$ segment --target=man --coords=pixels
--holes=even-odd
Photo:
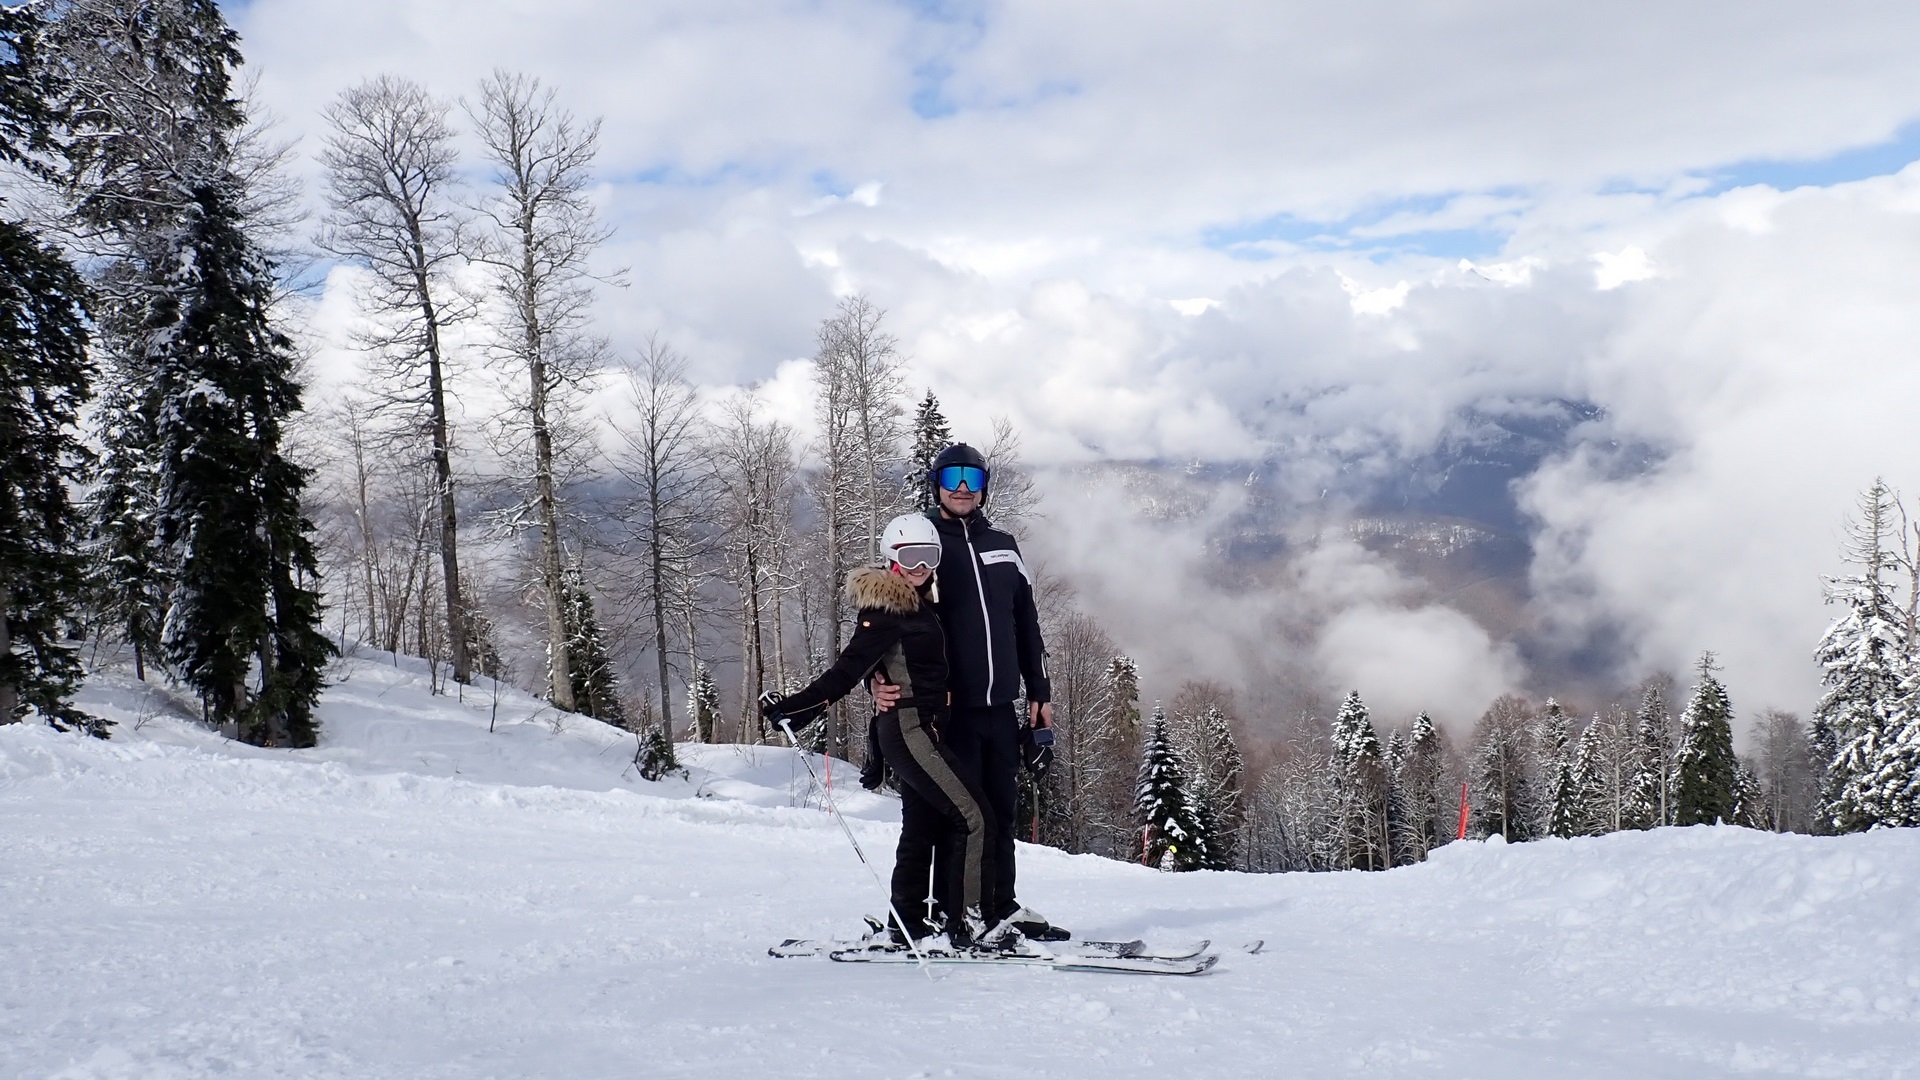
[[[1031,575],[1012,536],[992,526],[983,511],[990,480],[986,461],[975,448],[961,442],[940,451],[928,472],[939,505],[928,514],[940,536],[943,552],[937,571],[938,613],[945,632],[952,708],[939,737],[987,800],[994,828],[990,837],[1000,910],[985,913],[989,930],[1008,920],[1029,937],[1059,940],[1067,935],[1015,900],[1014,840],[1024,724],[1013,707],[1024,682],[1030,712],[1024,723],[1035,728],[1051,727],[1050,691]],[[888,709],[898,689],[880,685],[873,687],[877,706]]]

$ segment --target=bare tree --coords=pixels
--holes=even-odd
[[[498,334],[490,347],[500,370],[511,372],[519,385],[509,389],[503,458],[525,463],[517,475],[527,490],[506,516],[509,529],[538,529],[540,545],[538,580],[547,615],[548,697],[561,710],[575,708],[562,583],[559,488],[580,439],[562,423],[606,358],[605,342],[590,331],[593,276],[587,263],[611,232],[597,221],[587,190],[599,137],[600,121],[578,122],[537,79],[497,70],[481,82],[479,104],[467,108],[493,170],[493,192],[479,210],[492,230],[476,248],[476,260],[488,269],[497,306]]]
[[[1761,784],[1770,814],[1768,824],[1775,832],[1811,832],[1817,814],[1824,763],[1816,760],[1806,723],[1796,713],[1769,708],[1761,714],[1754,733],[1756,746],[1755,771]]]
[[[327,252],[365,267],[370,284],[363,299],[371,325],[362,342],[379,363],[384,404],[401,408],[426,429],[435,479],[447,634],[455,681],[469,682],[471,667],[458,557],[458,527],[448,414],[448,369],[442,333],[469,312],[446,279],[468,258],[467,228],[450,195],[457,171],[447,105],[410,80],[381,75],[343,92],[323,113],[331,129],[320,159],[326,169],[330,209],[319,242]]]
[[[696,575],[696,534],[708,511],[701,417],[693,388],[685,376],[685,360],[657,336],[651,336],[628,376],[628,402],[635,417],[620,433],[623,446],[614,459],[614,467],[633,489],[619,512],[628,538],[633,596],[656,658],[661,731],[671,734],[670,633],[685,614],[690,580]]]
[[[776,421],[760,421],[752,397],[741,393],[726,401],[710,450],[719,501],[717,519],[729,578],[737,595],[742,667],[740,727],[742,741],[759,741],[760,733],[754,708],[756,700],[767,688],[770,651],[777,678],[784,678],[784,666],[778,660],[781,643],[777,614],[783,574],[792,542],[791,521],[797,475],[790,429]]]
[[[1053,686],[1056,792],[1067,827],[1066,849],[1075,852],[1094,851],[1097,844],[1110,845],[1116,854],[1120,834],[1130,834],[1130,792],[1118,792],[1114,780],[1131,781],[1138,749],[1125,737],[1114,708],[1115,685],[1108,671],[1117,649],[1113,641],[1090,616],[1072,611],[1052,623],[1045,632],[1051,648],[1049,667]]]
[[[1037,515],[1040,497],[1031,475],[1024,467],[1021,458],[1021,440],[1008,417],[1001,415],[992,419],[993,437],[984,454],[991,471],[991,507],[993,520],[999,527],[1017,533]]]
[[[822,323],[817,333],[816,372],[816,409],[821,432],[822,469],[814,484],[822,518],[824,550],[826,654],[839,650],[844,611],[839,586],[854,560],[878,561],[880,536],[885,521],[903,506],[898,481],[904,435],[904,390],[896,338],[880,329],[886,313],[858,294],[842,300],[835,314]],[[844,755],[848,744],[845,703],[835,706],[828,732],[829,750]]]

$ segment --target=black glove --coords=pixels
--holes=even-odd
[[[777,727],[784,716],[784,697],[777,692],[769,690],[763,693],[758,700],[759,712],[763,719],[770,725]]]
[[[1051,727],[1041,727],[1023,726],[1021,737],[1021,752],[1026,767],[1038,777],[1042,777],[1051,766],[1053,759],[1054,732]]]

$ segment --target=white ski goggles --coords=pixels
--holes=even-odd
[[[936,544],[908,544],[892,549],[891,554],[892,561],[905,569],[932,569],[937,567],[941,560],[942,552],[941,546]]]

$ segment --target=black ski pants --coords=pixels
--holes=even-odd
[[[941,726],[943,745],[950,751],[963,778],[983,794],[991,820],[989,847],[994,878],[992,892],[994,907],[982,909],[990,928],[1017,910],[1014,848],[1019,774],[1022,764],[1019,741],[1021,723],[1013,703],[990,706],[954,707]],[[935,896],[943,895],[942,882],[936,869]]]
[[[991,842],[996,826],[978,785],[969,781],[951,750],[937,738],[918,708],[907,706],[878,715],[877,731],[882,753],[902,787],[902,828],[891,885],[893,906],[908,923],[907,930],[915,935],[941,927],[924,927],[929,863],[938,857],[937,896],[948,918],[958,917],[971,907],[987,912],[999,905],[992,891],[997,880]]]

